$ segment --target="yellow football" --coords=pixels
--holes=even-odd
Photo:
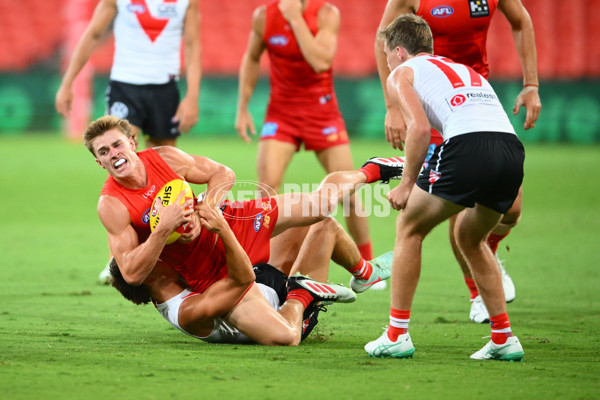
[[[150,215],[150,228],[153,232],[160,220],[157,204],[159,202],[165,207],[172,205],[182,191],[186,192],[178,204],[182,204],[186,201],[194,197],[191,187],[185,180],[179,179],[174,179],[164,185],[156,195],[152,207]],[[166,243],[170,244],[176,241],[186,230],[188,224],[184,224],[176,228],[169,237]],[[193,210],[193,205],[188,208]]]

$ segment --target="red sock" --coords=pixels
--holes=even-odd
[[[367,183],[371,183],[376,182],[381,179],[380,170],[379,166],[375,164],[371,163],[365,166],[358,169],[358,170],[362,172],[366,175],[367,179]]]
[[[508,232],[502,235],[498,235],[491,233],[488,237],[487,242],[494,255],[496,254],[498,248],[499,242],[507,236],[510,232],[510,229]]]
[[[307,290],[303,289],[296,289],[289,292],[286,298],[286,301],[290,299],[292,299],[300,301],[303,305],[305,309],[307,308],[309,304],[313,301],[313,297]]]
[[[390,321],[387,332],[388,338],[392,341],[397,341],[399,335],[404,334],[408,332],[408,327],[410,319],[410,310],[398,310],[391,307],[390,314]]]
[[[479,295],[479,293],[476,285],[473,278],[470,278],[464,277],[465,282],[470,292],[470,300],[472,300]]]
[[[509,319],[507,313],[504,313],[490,318],[491,332],[491,339],[493,343],[498,344],[503,344],[506,342],[507,338],[513,336],[512,329],[511,331]]]
[[[361,245],[357,245],[357,247],[363,259],[368,260],[372,260],[373,258],[372,245],[371,241]]]
[[[370,278],[372,273],[372,267],[362,256],[359,262],[356,266],[349,270],[349,271],[352,275],[358,279],[366,280]]]

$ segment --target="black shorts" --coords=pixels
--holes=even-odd
[[[274,289],[278,296],[281,305],[285,302],[287,295],[287,276],[276,268],[266,263],[260,263],[253,266],[256,277],[256,283],[261,283]]]
[[[127,119],[131,124],[141,129],[143,135],[155,139],[174,139],[181,135],[177,124],[172,121],[180,101],[179,90],[175,79],[165,84],[134,85],[116,81],[110,81],[106,91],[106,98],[107,114],[116,116],[123,119]]]
[[[523,165],[525,156],[524,147],[516,135],[507,133],[485,132],[477,132],[457,136],[449,139],[436,148],[434,153],[428,164],[418,177],[417,184],[420,188],[432,194],[465,207],[472,207],[477,203],[503,214],[507,212],[516,198],[523,179]]]

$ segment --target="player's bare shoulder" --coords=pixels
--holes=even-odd
[[[173,146],[159,146],[153,148],[173,171],[180,175],[184,175],[181,171],[186,171],[193,167],[195,161],[193,157],[187,153]]]
[[[322,7],[319,10],[317,16],[318,16],[319,26],[327,25],[339,29],[340,21],[340,13],[338,8],[334,5],[330,3],[324,3]]]
[[[266,23],[266,5],[263,5],[256,8],[253,13],[252,18],[252,29],[257,33],[261,34],[264,32]]]

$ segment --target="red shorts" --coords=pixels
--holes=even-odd
[[[268,262],[270,255],[270,241],[272,233],[278,217],[278,211],[277,202],[275,197],[270,198],[266,198],[242,202],[226,202],[222,208],[224,216],[239,242],[248,255],[252,264],[264,263]]]
[[[435,144],[433,145],[439,146],[444,140],[441,134],[436,130],[432,128],[431,127],[430,144]]]
[[[294,144],[297,151],[304,142],[304,149],[317,151],[340,145],[349,143],[345,124],[335,101],[331,100],[324,104],[294,105],[277,105],[269,104],[259,140],[276,140]]]

